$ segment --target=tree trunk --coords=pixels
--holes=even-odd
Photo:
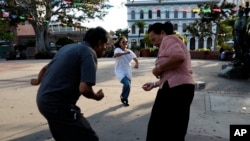
[[[16,31],[17,33],[17,28],[13,26],[11,26],[9,27],[12,34],[17,35],[17,34]],[[12,50],[16,49],[14,47],[14,43],[13,45],[14,40],[12,39],[10,39],[10,44],[11,50]],[[15,37],[14,36],[14,38],[15,38]]]
[[[215,35],[214,44],[214,49],[212,50],[217,50],[217,41],[219,28],[218,23],[216,23],[216,33],[213,35]]]
[[[139,32],[138,35],[138,46],[140,46],[140,29],[137,31]]]
[[[48,24],[40,25],[36,24],[32,24],[33,28],[35,32],[36,38],[36,44],[37,52],[42,53],[48,53],[49,51],[48,35]]]

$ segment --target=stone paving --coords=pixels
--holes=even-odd
[[[115,77],[113,71],[114,62],[113,58],[99,58],[97,77],[97,84],[93,90],[103,89],[105,96],[103,100],[99,102],[81,97],[78,103],[84,113],[99,136],[101,141],[145,141],[147,123],[157,90],[156,88],[149,92],[146,92],[141,89],[142,84],[147,81],[153,81],[157,80],[150,74],[153,66],[155,58],[144,58],[139,58],[140,65],[138,70],[133,70],[132,88],[130,98],[130,107],[124,107],[120,102],[119,97],[121,89],[121,85]],[[250,80],[235,80],[219,77],[218,73],[221,69],[222,65],[229,62],[204,60],[192,60],[193,72],[194,77],[197,82],[205,82],[206,86],[204,89],[196,89],[194,100],[191,109],[190,122],[186,141],[229,141],[229,128],[230,124],[250,124],[250,90]],[[0,62],[0,127],[0,141],[53,141],[46,121],[37,110],[35,99],[38,86],[32,86],[28,83],[30,79],[36,77],[41,67],[51,60],[15,60],[7,61],[2,59]]]

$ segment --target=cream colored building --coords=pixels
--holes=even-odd
[[[199,48],[209,48],[213,50],[215,46],[214,42],[215,40],[215,36],[205,37],[203,38],[193,37],[184,29],[188,24],[194,22],[194,20],[200,18],[198,14],[192,11],[197,8],[197,4],[201,4],[207,2],[211,2],[211,0],[162,0],[161,4],[158,0],[135,0],[133,1],[127,0],[126,6],[127,8],[127,15],[128,19],[127,20],[130,31],[128,38],[130,45],[135,44],[139,45],[141,40],[147,31],[148,27],[154,23],[159,22],[163,23],[167,21],[171,21],[174,25],[174,28],[177,33],[187,35],[187,46],[189,50],[195,50]],[[144,30],[140,35],[140,39],[138,38],[139,32],[138,27],[134,23],[139,20],[143,20],[146,24]],[[213,27],[213,32],[217,31],[216,30],[216,23]],[[219,3],[221,0],[213,0]]]

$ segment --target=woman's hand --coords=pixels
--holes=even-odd
[[[134,68],[138,69],[136,68],[139,68],[139,65],[137,64],[135,64],[134,67]]]
[[[142,87],[145,91],[149,91],[153,89],[155,87],[153,82],[149,82],[145,83]]]
[[[160,78],[161,72],[160,66],[155,66],[157,67],[153,68],[152,72],[153,74],[156,78]]]

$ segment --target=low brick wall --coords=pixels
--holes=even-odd
[[[199,59],[214,60],[219,60],[219,53],[220,55],[219,51],[190,51],[191,59]]]

